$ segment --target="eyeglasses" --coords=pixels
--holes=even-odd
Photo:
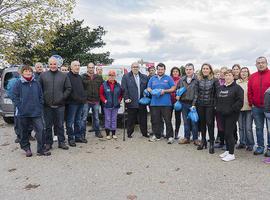
[[[113,76],[112,77],[116,75],[109,74],[109,76]]]
[[[139,66],[132,66],[132,68],[139,68]]]

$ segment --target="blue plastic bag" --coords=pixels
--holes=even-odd
[[[160,97],[161,95],[161,93],[162,89],[153,89],[151,93],[153,96]]]
[[[182,105],[181,102],[177,101],[176,102],[174,105],[175,112],[176,111],[180,111],[182,109]]]
[[[183,87],[179,88],[176,92],[176,96],[181,96],[187,91],[185,87]]]
[[[149,91],[146,89],[143,91],[143,95],[147,97],[151,96],[150,95]]]
[[[139,104],[146,105],[150,104],[151,100],[151,99],[147,97],[143,97],[139,100]]]
[[[199,118],[198,114],[196,110],[196,108],[192,108],[191,106],[190,111],[188,114],[188,118],[192,120],[190,121],[196,122],[194,123],[198,122]]]

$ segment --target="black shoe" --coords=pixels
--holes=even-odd
[[[75,140],[68,140],[68,142],[69,146],[73,147],[77,147],[76,146]]]
[[[99,138],[103,138],[103,135],[100,133],[94,135]]]
[[[36,140],[31,134],[29,137],[30,142],[31,141],[35,141]]]
[[[80,143],[87,143],[88,141],[86,139],[80,138],[75,138],[75,142]]]
[[[129,138],[133,138],[132,135],[128,135],[127,137]]]
[[[243,144],[239,144],[236,148],[237,149],[245,149],[246,147],[247,146]]]
[[[206,150],[207,146],[207,142],[206,139],[204,139],[200,142],[202,143],[197,147],[197,150],[203,150],[205,148]]]
[[[59,148],[63,149],[64,150],[68,150],[70,148],[63,142],[59,144],[58,147]]]
[[[14,142],[17,143],[21,142],[19,141],[21,140],[17,137]]]
[[[147,135],[143,135],[143,137],[149,138],[149,135],[145,134]]]
[[[44,151],[47,152],[52,149],[52,145],[49,144],[45,144]]]
[[[52,153],[48,151],[44,152],[46,151],[40,151],[42,152],[37,152],[37,156],[50,156],[51,154]]]
[[[210,141],[209,153],[212,154],[214,154],[214,142],[212,141]]]

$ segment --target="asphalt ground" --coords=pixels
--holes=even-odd
[[[90,132],[87,136],[88,144],[80,144],[66,151],[57,148],[57,143],[54,143],[51,157],[36,157],[36,142],[32,142],[33,157],[27,159],[18,144],[14,143],[15,136],[12,125],[7,125],[0,119],[0,200],[24,199],[30,200],[51,200],[66,199],[71,200],[75,199],[90,200],[123,200],[127,199],[150,200],[208,199],[234,200],[245,199],[253,200],[264,199],[270,199],[270,166],[262,162],[263,156],[256,156],[245,150],[235,150],[236,160],[228,163],[223,162],[219,157],[221,150],[216,150],[215,154],[210,155],[207,150],[198,151],[193,144],[181,145],[176,143],[169,145],[163,140],[151,143],[139,134],[138,129],[133,138],[122,142],[122,128],[117,131],[118,140],[101,140],[95,137]]]

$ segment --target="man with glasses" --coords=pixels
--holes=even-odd
[[[82,131],[84,138],[86,133],[86,128],[87,118],[90,108],[92,109],[92,113],[93,129],[95,132],[95,136],[99,138],[103,138],[102,134],[100,132],[99,115],[100,99],[100,95],[99,93],[100,87],[103,82],[103,78],[99,75],[94,73],[95,71],[95,66],[93,63],[89,63],[87,67],[87,73],[82,75],[84,88],[86,90],[87,102],[84,106],[82,121]]]
[[[257,148],[254,152],[254,155],[259,155],[264,153],[264,124],[265,120],[264,105],[264,94],[266,90],[270,87],[270,71],[268,68],[268,63],[266,58],[261,56],[256,59],[256,66],[258,71],[252,74],[249,79],[248,84],[248,100],[249,104],[252,108],[252,116],[253,116],[256,127],[256,131],[257,143],[258,144]],[[267,137],[268,141],[267,150],[265,154],[266,157],[270,157],[270,137],[269,133]]]
[[[138,118],[141,132],[144,137],[148,137],[147,130],[147,112],[146,105],[143,105],[139,104],[139,99],[143,97],[143,91],[147,88],[147,84],[148,80],[147,76],[139,72],[139,64],[136,62],[131,64],[131,72],[128,73],[123,76],[121,85],[124,91],[124,95],[123,95],[125,103],[126,103],[128,115],[127,126],[127,132],[128,138],[132,138],[132,135],[134,131],[134,127],[137,120]]]

